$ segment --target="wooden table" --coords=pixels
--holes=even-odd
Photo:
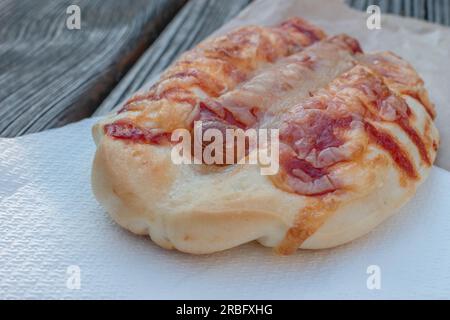
[[[251,2],[251,0],[124,0],[38,0],[0,0],[0,137],[12,137],[64,125],[92,115],[102,115],[108,112],[168,66],[179,54],[197,43],[230,19]],[[346,0],[350,6],[363,10],[370,4],[378,4],[383,11],[414,17],[450,26],[450,1],[444,0]],[[70,30],[66,27],[67,7],[73,4],[79,5],[81,13],[81,30]]]

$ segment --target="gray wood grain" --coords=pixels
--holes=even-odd
[[[104,1],[100,0],[1,0],[0,5],[0,136],[10,137],[58,126],[81,119],[90,115],[142,53],[153,41],[185,2],[185,0],[135,0],[131,1],[113,0]],[[81,10],[81,30],[66,29],[66,8],[72,4],[78,5]]]
[[[357,9],[365,11],[368,6],[373,4],[380,6],[381,11],[385,13],[391,13],[403,16],[413,17],[445,25],[450,25],[450,0],[345,0],[349,5]]]
[[[144,54],[118,85],[105,100],[93,115],[104,115],[123,103],[126,99],[166,68],[180,54],[195,45],[237,14],[252,1],[250,0],[230,0],[226,1],[220,0],[191,0],[177,15],[151,47]]]
[[[0,135],[9,137],[63,125],[91,115],[97,109],[95,115],[105,114],[166,68],[180,53],[190,48],[238,13],[252,0],[190,0],[152,46],[148,47],[187,0],[135,0],[131,1],[115,0],[38,0],[0,0]],[[345,0],[354,8],[365,10],[369,4],[378,4],[383,11],[450,25],[450,0]],[[78,4],[82,11],[82,28],[79,32],[65,29],[65,10],[69,4]]]

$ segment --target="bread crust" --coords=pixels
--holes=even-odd
[[[367,165],[348,172],[348,177],[360,183],[352,193],[343,197],[331,195],[314,199],[285,192],[277,188],[253,166],[235,166],[214,175],[199,176],[196,169],[186,165],[174,166],[169,157],[171,151],[149,145],[127,144],[103,135],[99,140],[92,171],[92,183],[94,194],[118,224],[136,234],[149,235],[154,242],[167,249],[175,248],[181,251],[196,254],[205,254],[228,249],[255,240],[268,247],[275,247],[279,253],[288,254],[297,248],[308,249],[320,249],[334,247],[351,241],[367,233],[394,213],[414,195],[417,188],[428,176],[430,167],[422,167],[419,180],[403,186],[401,174],[386,154],[378,150],[373,150],[373,154],[363,161]],[[297,222],[302,220],[305,214],[323,215],[323,225],[311,232],[301,226],[300,230],[308,236],[296,235]],[[437,131],[433,127],[432,133],[437,140]]]
[[[370,69],[365,62],[359,62],[355,58],[355,66],[383,80],[383,84],[394,94],[406,102],[410,110],[409,123],[422,139],[428,159],[424,161],[423,155],[411,135],[394,123],[380,121],[372,122],[375,127],[395,138],[396,143],[407,153],[418,175],[413,179],[405,174],[390,153],[372,141],[365,134],[361,139],[361,149],[350,161],[334,164],[332,170],[344,187],[329,193],[312,196],[298,193],[290,189],[280,175],[273,177],[261,176],[259,165],[235,165],[223,167],[214,167],[203,165],[176,165],[171,160],[171,145],[140,143],[114,138],[105,131],[106,125],[129,116],[129,111],[103,119],[93,127],[93,134],[97,147],[92,170],[92,188],[97,199],[106,209],[118,224],[136,234],[149,235],[154,242],[166,249],[174,249],[193,254],[206,254],[228,249],[255,240],[265,246],[274,248],[279,254],[291,254],[297,249],[320,249],[334,247],[351,241],[367,233],[393,214],[414,195],[418,187],[427,177],[434,161],[439,143],[439,135],[433,121],[434,109],[430,101],[413,96],[410,92],[420,92],[423,98],[426,93],[422,82],[400,84],[376,68]],[[410,70],[408,65],[401,65],[399,70]],[[349,141],[353,142],[360,138],[350,137]],[[380,57],[390,57],[390,53],[385,53]],[[348,73],[359,71],[352,69]]]

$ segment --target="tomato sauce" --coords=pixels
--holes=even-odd
[[[287,172],[293,175],[293,170],[298,169],[302,171],[314,180],[318,179],[328,174],[328,170],[323,168],[316,168],[309,163],[308,161],[301,159],[296,158],[292,158],[288,160],[283,164]]]
[[[153,144],[160,144],[165,141],[169,141],[171,134],[158,132],[158,133],[152,131],[147,129],[141,128],[137,126],[130,121],[124,120],[119,120],[113,123],[105,125],[104,130],[106,135],[113,137],[117,139],[126,140],[134,142]]]
[[[418,174],[412,162],[409,158],[405,151],[399,145],[394,139],[391,135],[376,128],[370,123],[366,122],[365,124],[365,128],[370,137],[375,143],[388,152],[396,164],[411,178],[416,179],[418,178]]]

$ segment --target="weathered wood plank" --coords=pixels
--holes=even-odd
[[[414,17],[417,18],[446,25],[450,25],[450,5],[448,0],[346,0],[347,3],[354,8],[365,11],[368,6],[373,4],[380,6],[381,11],[387,13],[392,13],[404,16]]]
[[[368,2],[365,0],[347,0],[347,3],[352,7],[359,10],[366,10],[367,6],[368,6]]]
[[[144,54],[96,111],[93,115],[101,115],[107,113],[120,104],[140,88],[163,70],[181,53],[192,47],[233,17],[252,1],[250,0],[233,0],[229,1],[217,0],[191,0],[177,15],[151,47]]]
[[[89,116],[103,100],[95,115],[104,114],[120,103],[170,64],[180,53],[193,46],[235,15],[252,0],[191,0],[177,16],[151,48],[144,50],[151,43],[186,0],[135,0],[128,2],[117,0],[62,0],[58,1],[42,0],[2,0],[0,4],[0,136],[13,136],[58,126]],[[434,21],[450,25],[450,6],[448,0],[346,0],[355,8],[365,10],[369,4],[378,4],[383,11]],[[77,32],[65,29],[66,9],[69,4],[78,4],[82,11],[82,29]],[[144,54],[129,71],[131,66],[145,50]]]
[[[0,136],[10,137],[61,125],[81,119],[90,115],[107,95],[124,74],[159,34],[185,2],[185,0],[135,0],[131,1],[113,0],[62,0],[58,1],[44,0],[2,0],[0,4]],[[81,10],[81,30],[69,30],[66,26],[66,8],[72,4],[78,5]]]
[[[443,3],[443,7],[444,7],[443,11],[444,15],[444,24],[449,25],[450,25],[450,1],[444,0]]]

